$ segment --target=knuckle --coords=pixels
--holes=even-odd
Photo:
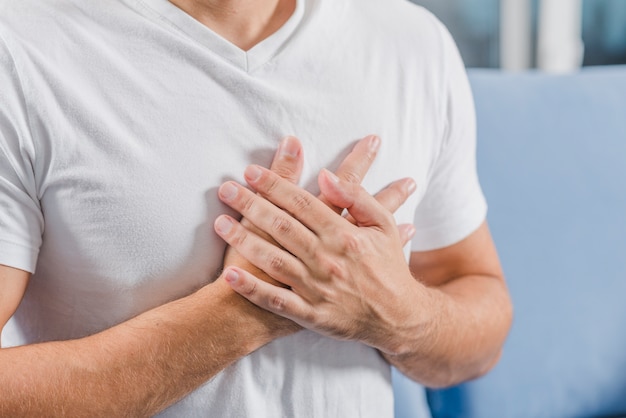
[[[358,172],[350,170],[346,170],[348,171],[343,172],[341,176],[344,180],[350,183],[359,184],[360,184],[362,180],[362,176]]]
[[[337,291],[331,286],[318,286],[316,289],[317,297],[320,301],[329,302],[336,300],[337,295]]]
[[[353,233],[347,232],[343,232],[339,237],[339,242],[343,251],[347,253],[360,253],[363,247],[363,243],[360,235]]]
[[[292,196],[293,206],[295,211],[301,211],[305,210],[311,206],[312,204],[312,200],[310,196],[305,194],[299,193],[297,193]]]
[[[281,256],[277,255],[271,255],[268,262],[271,269],[275,271],[281,271],[284,266],[284,260]]]
[[[336,259],[327,259],[320,262],[321,267],[327,276],[331,278],[341,278],[345,277],[346,273],[344,264],[340,261]],[[325,296],[329,296],[326,293]]]
[[[242,213],[244,214],[248,214],[250,213],[256,208],[255,199],[254,197],[250,197],[242,199]]]
[[[270,176],[267,180],[265,188],[265,193],[268,195],[272,195],[275,193],[279,186],[281,178],[276,176]]]
[[[238,229],[232,234],[230,243],[233,247],[237,248],[240,248],[244,246],[247,242],[248,235],[246,231],[245,230]]]
[[[253,281],[242,289],[242,292],[245,296],[249,298],[255,296],[257,292],[258,288],[258,287],[257,283]]]
[[[282,178],[290,181],[295,183],[297,177],[295,172],[293,168],[289,166],[285,165],[279,165],[272,168],[272,171],[276,174]]]
[[[270,297],[268,305],[270,309],[274,311],[281,312],[285,310],[286,308],[286,302],[285,298],[279,295],[273,295],[275,296]]]
[[[293,228],[291,221],[290,221],[283,216],[281,215],[275,217],[272,223],[272,230],[282,235],[286,235],[290,234]]]

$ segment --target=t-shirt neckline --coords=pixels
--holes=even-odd
[[[227,40],[167,0],[137,0],[159,15],[161,21],[167,23],[173,28],[202,45],[244,71],[249,72],[263,65],[275,56],[296,30],[304,18],[305,12],[305,0],[296,0],[296,6],[294,12],[284,24],[274,33],[246,51]]]

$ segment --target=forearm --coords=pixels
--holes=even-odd
[[[47,343],[0,350],[0,416],[151,416],[175,402],[237,360],[276,338],[292,332],[286,320],[278,321],[272,315],[257,308],[233,292],[220,280],[189,296],[162,306],[100,333],[79,340]]]
[[[483,375],[495,364],[500,355],[501,348],[508,332],[512,317],[512,309],[504,281],[498,277],[476,275],[463,277],[449,282],[436,288],[422,288],[419,307],[413,309],[414,314],[403,326],[397,337],[403,340],[402,351],[394,354],[383,353],[384,358],[409,377],[430,387],[447,387]]]

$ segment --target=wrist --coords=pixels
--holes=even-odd
[[[247,354],[278,338],[290,335],[301,329],[297,324],[289,320],[262,309],[252,303],[234,291],[224,279],[222,274],[216,281],[199,290],[200,296],[206,298],[217,298],[219,307],[217,312],[221,315],[224,325],[240,335],[242,347],[246,347]]]
[[[381,350],[386,357],[399,360],[416,355],[421,355],[429,352],[435,343],[437,332],[441,325],[440,318],[445,317],[442,312],[445,308],[445,302],[441,300],[438,290],[427,287],[416,281],[410,291],[403,292],[401,304],[397,305],[403,307],[394,324],[392,336],[389,340],[389,344]]]

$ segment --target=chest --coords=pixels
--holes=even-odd
[[[420,186],[425,186],[438,146],[435,111],[417,85],[398,74],[358,73],[333,60],[309,62],[293,59],[251,75],[228,67],[225,63],[190,52],[194,59],[182,60],[177,56],[161,56],[160,67],[148,64],[156,60],[134,60],[131,53],[117,60],[125,65],[116,65],[105,55],[95,58],[97,66],[55,80],[62,86],[50,92],[43,103],[36,174],[46,225],[40,263],[64,263],[73,275],[92,277],[104,290],[119,285],[121,276],[125,287],[136,288],[147,285],[168,287],[182,276],[189,278],[180,288],[187,288],[207,281],[221,266],[224,244],[212,231],[213,219],[229,210],[220,203],[215,192],[222,182],[232,179],[242,182],[243,169],[254,162],[268,167],[280,138],[294,134],[304,143],[305,165],[300,185],[317,194],[316,175],[324,166],[334,170],[358,138],[374,133],[383,139],[380,153],[363,184],[373,194],[400,177],[413,177]],[[398,222],[409,223],[426,187],[422,187],[396,214]],[[71,62],[66,71],[74,72]],[[108,83],[97,82],[105,77]]]

